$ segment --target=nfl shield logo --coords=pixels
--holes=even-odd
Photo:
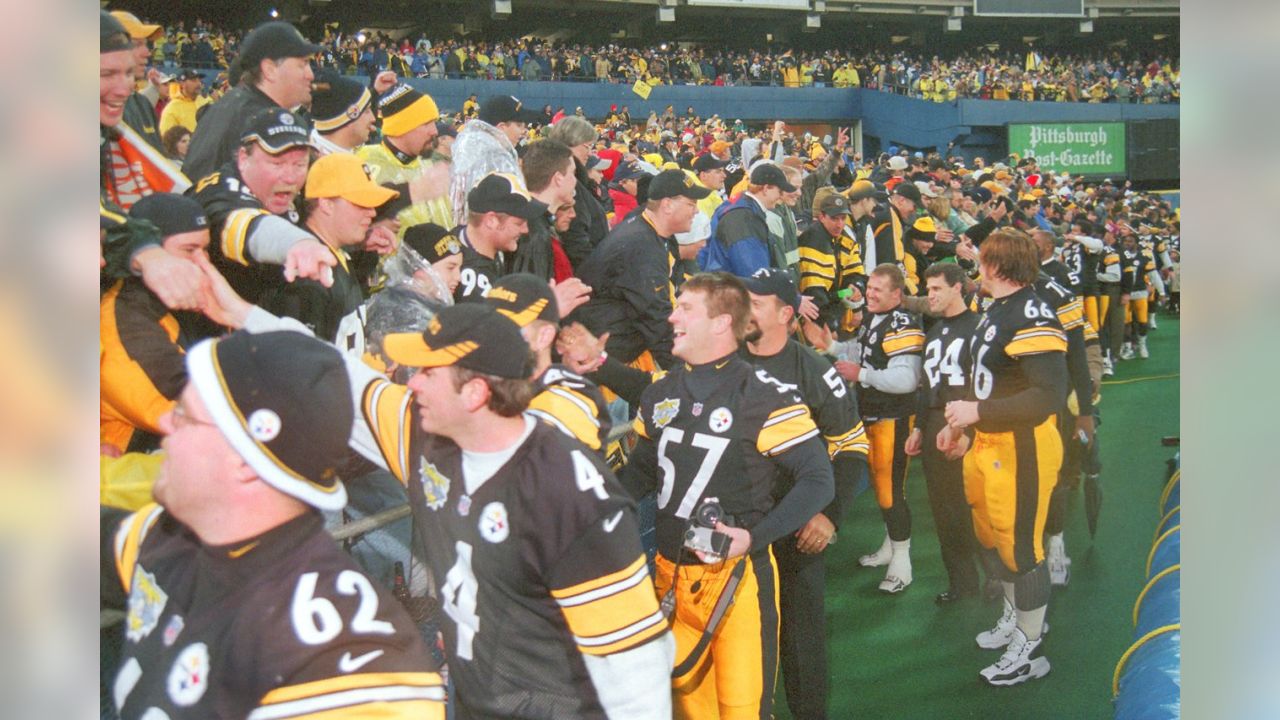
[[[700,416],[703,410],[703,404],[699,402],[692,405],[691,410],[692,415],[696,417]]]

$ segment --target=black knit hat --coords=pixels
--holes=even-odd
[[[341,75],[330,69],[326,69],[317,76],[312,98],[311,112],[314,128],[322,133],[331,133],[356,120],[371,106],[372,94],[365,85],[350,78]]]
[[[423,333],[396,333],[386,336],[383,346],[386,356],[394,362],[407,367],[426,368],[457,366],[481,373],[509,379],[526,379],[533,373],[533,359],[528,346],[515,323],[486,303],[463,303],[444,308],[432,319]]]
[[[240,331],[221,339],[205,340],[187,352],[188,377],[224,437],[261,479],[279,491],[323,510],[341,510],[348,497],[336,470],[345,459],[354,414],[347,371],[338,350],[307,335],[287,331],[252,334]]]
[[[485,301],[522,328],[528,325],[535,320],[541,320],[557,325],[560,320],[558,303],[549,283],[530,273],[514,273],[503,277],[495,283],[485,297]]]
[[[456,254],[462,254],[461,244],[457,237],[444,227],[431,223],[423,223],[408,227],[404,232],[403,240],[404,244],[412,249],[420,255],[429,263],[434,263]]]

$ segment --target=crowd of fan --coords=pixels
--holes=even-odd
[[[576,43],[549,43],[525,39],[499,40],[431,39],[424,35],[394,39],[379,33],[343,33],[336,24],[327,26],[316,64],[370,77],[386,69],[406,77],[505,79],[682,85],[870,88],[942,103],[964,98],[1000,100],[1079,102],[1164,103],[1180,101],[1180,65],[1177,58],[1158,55],[1144,58],[1114,50],[1102,53],[1063,52],[1053,53],[1007,49],[996,51],[982,47],[950,57],[897,50],[806,50],[709,48],[671,43],[643,46],[613,44],[597,47]],[[240,42],[240,33],[215,29],[198,19],[189,30],[182,21],[164,29],[151,43],[153,64],[163,67],[226,68]]]
[[[822,350],[844,334],[859,276],[885,264],[896,267],[920,310],[929,265],[958,262],[971,288],[982,243],[999,230],[1018,229],[1034,237],[1045,258],[1097,255],[1098,281],[1116,285],[1111,314],[1089,320],[1103,336],[1098,366],[1146,356],[1148,292],[1176,305],[1178,216],[1164,199],[1109,180],[1099,183],[1040,168],[1034,158],[965,159],[952,153],[898,150],[862,157],[842,127],[823,137],[791,132],[781,120],[759,131],[716,117],[669,113],[639,122],[617,106],[599,123],[575,113],[546,116],[505,95],[469,99],[454,121],[444,117],[432,98],[399,81],[405,68],[377,63],[363,67],[370,84],[310,64],[318,48],[286,23],[266,23],[240,43],[220,42],[223,52],[239,52],[240,82],[199,113],[198,92],[183,87],[158,114],[144,70],[154,56],[157,29],[125,14],[120,28],[104,13],[100,89],[100,130],[102,454],[133,464],[104,463],[103,503],[135,509],[148,501],[159,460],[146,454],[177,421],[174,411],[187,380],[187,346],[269,313],[294,319],[376,371],[399,377],[380,343],[386,331],[421,332],[448,305],[485,302],[501,280],[526,272],[555,303],[554,319],[523,335],[546,368],[554,347],[569,369],[590,374],[608,361],[635,362],[647,355],[651,368],[673,367],[672,305],[676,288],[701,269],[751,277],[760,271],[788,273],[802,294],[803,338]],[[188,131],[190,151],[181,169],[161,158],[157,127],[186,103],[174,124]],[[849,276],[806,266],[803,237],[816,227]],[[612,463],[606,421],[578,439]],[[535,51],[503,52],[502,68],[541,63]],[[656,261],[651,268],[613,260],[618,247]],[[278,418],[253,430],[257,437],[280,432]],[[1082,64],[1071,71],[1105,74],[1107,65]],[[1111,255],[1125,276],[1104,281],[1111,264]],[[642,247],[627,232],[661,240]],[[124,471],[142,486],[121,490]],[[203,44],[200,24],[187,41]]]

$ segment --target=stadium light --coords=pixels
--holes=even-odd
[[[803,32],[817,32],[821,27],[821,15],[815,13],[807,14],[805,24],[803,28]]]
[[[826,0],[813,0],[813,11],[817,13],[822,13],[826,11]]]
[[[279,16],[279,11],[275,8],[271,8],[269,12],[270,17],[274,18],[278,18]]]
[[[657,21],[660,23],[675,23],[675,8],[659,6],[656,10],[657,12]]]
[[[511,0],[492,0],[490,15],[492,19],[499,20],[509,20],[512,12],[512,4]]]
[[[1093,22],[1091,19],[1087,19],[1080,21],[1079,26],[1079,33],[1084,34],[1093,33]]]

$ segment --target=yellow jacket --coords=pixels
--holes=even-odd
[[[171,99],[162,112],[159,122],[158,129],[161,137],[175,125],[181,125],[194,133],[197,123],[197,113],[200,108],[212,101],[208,98],[202,96],[193,100],[185,97],[180,91],[175,89],[171,93]]]

